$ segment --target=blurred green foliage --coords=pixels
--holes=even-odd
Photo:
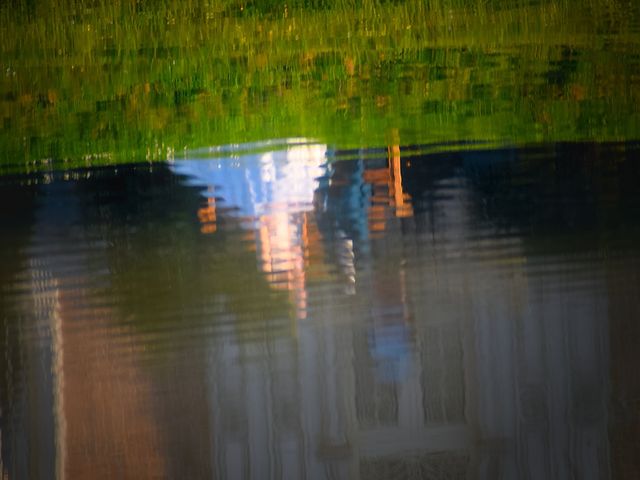
[[[558,0],[515,2],[500,0],[343,0],[243,1],[35,0],[0,6],[0,171],[19,171],[181,157],[191,148],[283,137],[311,137],[338,147],[384,146],[392,133],[403,144],[475,140],[519,144],[544,141],[613,140],[638,139],[640,128],[640,10],[630,2],[615,0]]]

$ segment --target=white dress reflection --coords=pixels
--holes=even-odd
[[[325,173],[327,146],[300,139],[295,139],[278,144],[279,148],[263,153],[253,153],[228,157],[176,161],[171,168],[176,173],[188,176],[190,185],[206,187],[207,206],[199,212],[203,233],[214,233],[216,229],[216,208],[222,208],[245,221],[247,227],[255,231],[258,268],[267,275],[267,279],[274,288],[286,289],[292,293],[292,299],[298,318],[306,317],[307,297],[305,282],[305,251],[307,239],[307,213],[313,210],[314,192],[318,186],[318,178]]]

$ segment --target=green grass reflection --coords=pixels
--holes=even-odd
[[[497,0],[375,1],[371,0],[258,2],[188,0],[183,2],[128,0],[102,1],[45,0],[37,2],[17,2],[0,7],[0,164],[3,171],[57,168],[179,157],[186,150],[203,146],[294,136],[310,137],[341,147],[384,145],[394,130],[403,144],[466,140],[521,144],[544,141],[637,139],[640,128],[640,12],[628,2],[613,0],[510,2]]]

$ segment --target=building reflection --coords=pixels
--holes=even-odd
[[[443,476],[456,472],[466,475],[473,435],[464,415],[465,390],[460,339],[462,327],[454,322],[415,326],[407,272],[403,259],[393,254],[399,223],[413,214],[410,198],[403,190],[399,148],[391,146],[387,158],[330,163],[317,183],[313,215],[319,227],[324,261],[336,264],[334,275],[343,279],[329,296],[347,294],[348,303],[314,302],[299,319],[294,345],[284,341],[278,345],[213,343],[211,350],[211,411],[220,413],[213,426],[217,446],[217,474],[222,477],[253,478],[267,471],[272,477],[301,478],[389,478],[389,462],[400,469],[418,467],[416,478],[423,478],[424,468],[443,469]],[[419,341],[437,347],[421,353],[415,348]],[[356,256],[371,260],[365,268],[356,269]],[[314,297],[313,281],[304,295]],[[358,315],[356,328],[349,316]],[[266,359],[259,362],[247,361],[251,358]],[[388,229],[391,236],[380,235]]]
[[[402,176],[412,165],[401,160],[399,148],[391,146],[386,158],[329,163],[315,190],[315,211],[305,213],[303,222],[317,221],[324,261],[335,265],[333,291],[310,280],[296,288],[305,289],[306,313],[299,317],[295,342],[240,344],[213,341],[210,351],[210,393],[219,477],[253,478],[267,471],[271,477],[322,478],[468,478],[564,478],[573,474],[583,477],[608,478],[607,397],[608,360],[607,299],[601,293],[605,279],[596,277],[585,286],[571,270],[554,273],[551,287],[548,275],[533,275],[521,235],[508,235],[487,247],[501,249],[503,257],[482,262],[467,256],[484,245],[470,242],[470,234],[491,237],[493,226],[478,224],[467,179],[466,164],[478,167],[474,154],[436,156],[424,165],[427,177],[403,184]],[[335,302],[313,302],[316,295],[342,299]],[[289,215],[290,228],[301,225],[301,219]],[[407,239],[420,238],[420,244],[407,245]],[[543,256],[536,263],[555,262]]]
[[[618,259],[593,256],[611,245],[605,235],[578,252],[572,245],[589,230],[608,232],[607,219],[570,210],[589,204],[618,214],[617,229],[637,233],[633,207],[623,213],[633,181],[613,198],[610,183],[581,189],[586,180],[600,182],[599,168],[586,166],[578,186],[570,178],[526,183],[527,195],[522,196],[523,170],[547,166],[534,151],[535,163],[510,150],[455,153],[403,159],[403,149],[393,145],[378,155],[329,151],[325,146],[298,142],[265,154],[189,161],[100,181],[55,182],[40,189],[59,201],[38,205],[36,219],[25,220],[26,247],[20,249],[23,267],[11,275],[20,299],[10,310],[24,320],[21,384],[11,402],[3,399],[2,422],[3,473],[7,478],[42,477],[55,470],[61,478],[208,478],[609,478],[637,467],[625,443],[637,435],[633,403],[638,385],[622,372],[636,357],[625,332],[633,331],[633,314],[639,309],[633,283],[639,266],[634,238],[618,240]],[[532,202],[564,207],[522,219]],[[629,159],[621,153],[617,165],[626,170]],[[581,200],[574,204],[563,192],[571,190]],[[634,422],[611,418],[618,411]],[[565,218],[581,219],[576,230]],[[634,169],[626,177],[640,178]]]

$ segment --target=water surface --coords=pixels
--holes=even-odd
[[[413,479],[432,478],[597,479],[640,478],[637,362],[640,303],[640,11],[635,2],[612,0],[413,0],[169,1],[9,0],[0,6],[0,478],[212,478]]]
[[[639,391],[633,368],[637,361],[640,254],[640,161],[638,144],[573,143],[427,154],[428,145],[348,151],[300,138],[193,152],[188,158],[158,165],[141,164],[0,177],[1,312],[0,429],[3,474],[10,478],[121,478],[633,478],[639,467],[636,453]]]

